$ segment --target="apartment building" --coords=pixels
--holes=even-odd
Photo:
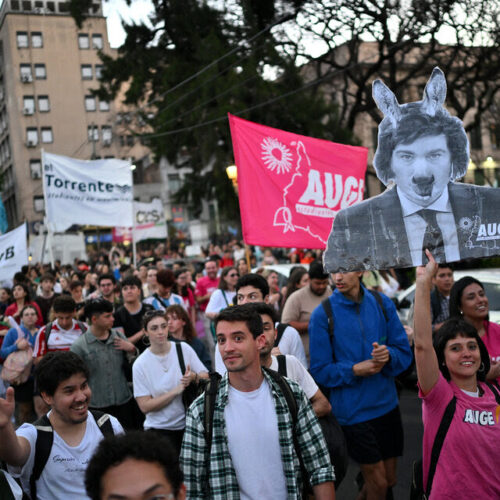
[[[81,159],[102,158],[131,158],[133,162],[144,163],[149,167],[151,163],[148,149],[141,145],[129,130],[118,103],[102,101],[92,95],[91,90],[98,87],[102,67],[98,51],[113,55],[114,50],[110,48],[100,0],[94,2],[82,27],[78,28],[68,11],[68,3],[57,0],[4,0],[0,12],[0,172],[2,180],[2,196],[11,229],[26,219],[31,233],[35,232],[44,215],[41,158],[42,150]],[[133,176],[140,175],[140,170]]]

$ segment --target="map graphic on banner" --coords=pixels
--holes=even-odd
[[[229,115],[234,154],[238,173],[238,184],[243,236],[246,243],[269,246],[307,248],[325,248],[333,220],[339,210],[355,203],[363,198],[367,153],[367,148],[344,145],[288,132],[258,124]]]
[[[163,206],[161,200],[156,198],[152,202],[148,203],[134,202],[134,215],[135,219],[134,238],[136,242],[148,239],[167,239],[167,229]],[[120,227],[115,227],[113,233],[113,241],[117,242],[132,241],[132,228]]]
[[[327,272],[372,270],[418,266],[428,262],[424,250],[429,249],[438,263],[500,255],[500,189],[456,182],[465,176],[469,162],[469,144],[462,122],[443,107],[446,97],[446,82],[443,72],[435,67],[420,101],[400,105],[391,90],[378,79],[373,83],[373,98],[385,116],[379,126],[377,150],[373,161],[378,178],[388,187],[382,194],[340,211],[335,219],[324,257],[324,265]]]
[[[48,224],[54,232],[64,231],[74,224],[104,226],[132,226],[132,203],[133,199],[132,184],[132,174],[129,162],[116,159],[110,159],[89,161],[70,158],[45,152],[42,156],[43,168],[43,181],[45,204]]]
[[[27,235],[26,224],[23,223],[22,225],[15,229],[0,236],[0,280],[10,280],[21,267],[28,264]]]

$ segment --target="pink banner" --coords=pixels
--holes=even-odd
[[[363,200],[364,184],[368,149],[361,147],[349,146],[287,132],[258,124],[229,115],[233,147],[238,174],[238,183],[243,235],[245,243],[268,246],[324,249],[336,214],[340,210]]]

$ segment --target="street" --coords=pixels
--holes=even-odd
[[[403,421],[405,440],[405,444],[404,455],[398,460],[398,481],[393,491],[395,500],[404,500],[409,498],[409,491],[411,479],[411,471],[413,461],[421,457],[421,453],[423,434],[423,430],[421,420],[421,403],[416,391],[411,391],[407,389],[403,389],[400,400],[400,407]],[[337,492],[337,499],[344,500],[352,500],[356,499],[358,489],[354,479],[359,471],[358,465],[351,460],[347,474]]]

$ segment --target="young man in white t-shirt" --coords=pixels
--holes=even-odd
[[[298,360],[292,355],[285,355],[286,369],[286,376],[299,384],[310,401],[317,417],[324,416],[331,412],[331,406],[328,400],[320,390],[312,377]],[[275,314],[274,310],[269,304],[263,303],[254,303],[253,305],[256,311],[261,317],[263,324],[263,330],[266,341],[264,346],[260,351],[260,358],[262,366],[278,372],[278,359],[272,353],[277,334],[275,323]]]
[[[216,333],[218,346],[228,371],[218,385],[212,422],[211,445],[208,451],[205,436],[205,395],[200,396],[190,407],[186,417],[186,426],[181,454],[181,466],[184,472],[188,498],[209,498],[219,500],[238,496],[242,499],[277,500],[301,497],[301,474],[297,474],[299,463],[293,437],[295,435],[316,499],[335,500],[334,474],[320,425],[304,392],[294,381],[286,380],[296,403],[297,418],[294,424],[282,387],[260,364],[260,350],[265,346],[262,319],[251,304],[225,309],[216,319]]]
[[[103,437],[103,433],[88,409],[91,393],[88,383],[88,369],[80,357],[70,352],[48,353],[37,367],[35,375],[41,395],[46,404],[51,405],[51,411],[46,415],[53,430],[53,441],[49,456],[39,478],[36,482],[36,499],[41,500],[66,499],[86,499],[84,480],[85,469],[98,443]],[[25,424],[15,431],[11,422],[15,404],[14,399],[14,388],[7,389],[6,399],[0,399],[0,459],[8,464],[9,472],[15,477],[20,477],[24,491],[30,493],[30,478],[33,472],[37,434],[37,429],[31,424]],[[114,417],[106,416],[110,421],[114,435],[123,432],[121,425]]]

